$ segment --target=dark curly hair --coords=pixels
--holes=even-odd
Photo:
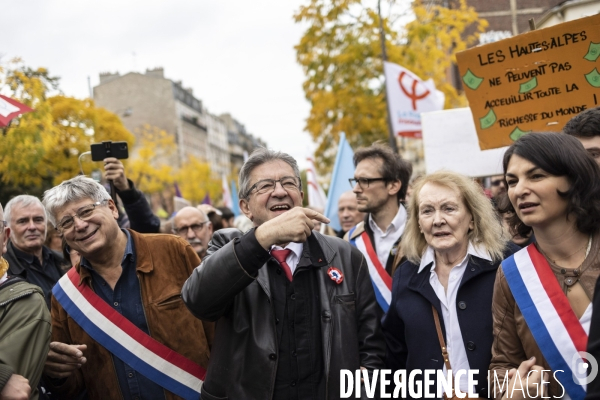
[[[583,146],[575,137],[555,132],[536,132],[523,136],[509,147],[504,155],[503,162],[503,167],[505,175],[512,155],[517,155],[529,161],[546,172],[555,176],[565,176],[571,186],[566,192],[557,192],[562,197],[568,199],[568,207],[567,212],[575,216],[577,229],[583,233],[590,234],[600,229],[600,167],[586,151]],[[500,200],[499,209],[501,213],[510,212],[514,213],[508,223],[521,235],[525,236],[531,232],[531,228],[523,223],[518,217],[513,206],[505,193]],[[508,186],[505,178],[506,188]]]

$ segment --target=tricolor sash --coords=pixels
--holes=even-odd
[[[356,247],[362,252],[366,259],[376,298],[377,301],[385,314],[388,310],[391,302],[391,297],[392,279],[383,266],[377,256],[376,252],[366,230],[356,237],[352,239],[352,235],[356,227],[355,225],[348,233],[350,243]]]
[[[584,399],[586,392],[585,376],[582,375],[584,361],[578,353],[586,350],[588,335],[577,317],[573,311],[567,298],[560,286],[544,256],[531,244],[503,261],[502,268],[507,281],[513,295],[538,346],[554,372],[556,377],[565,389],[568,395],[574,400]]]
[[[65,310],[80,327],[92,338],[117,357],[140,373],[176,395],[186,399],[198,399],[206,372],[202,367],[157,341],[141,330],[110,306],[102,299],[85,283],[79,285],[80,276],[75,268],[71,268],[68,273],[63,276],[53,288],[53,295]]]

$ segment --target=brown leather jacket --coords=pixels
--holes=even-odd
[[[142,234],[129,230],[134,243],[137,261],[136,270],[142,293],[142,300],[149,330],[153,338],[207,369],[214,330],[213,324],[199,320],[188,311],[181,298],[181,289],[185,281],[200,263],[200,259],[191,247],[184,240],[173,235],[151,234]],[[96,342],[73,321],[53,296],[51,309],[52,321],[52,340],[72,344],[87,344],[87,350],[83,352],[88,361],[63,384],[51,389],[61,398],[72,398],[85,387],[90,400],[111,398],[115,399],[122,398],[118,380],[110,352]],[[81,274],[81,281],[90,282],[91,277],[89,271],[78,264],[74,267]],[[180,398],[165,389],[165,396],[168,400]]]
[[[507,386],[508,378],[503,390],[500,389],[504,376],[510,369],[519,367],[520,363],[534,356],[536,357],[536,365],[540,365],[546,370],[552,370],[542,354],[513,296],[501,266],[498,270],[494,288],[492,307],[494,330],[494,340],[492,348],[492,358],[490,366],[490,380],[494,380],[494,371],[498,380],[489,384],[492,391],[495,383],[496,395],[492,392],[490,397],[500,399]],[[595,235],[591,252],[581,268],[583,272],[580,282],[591,300],[593,296],[594,284],[599,274],[600,235]],[[563,396],[563,389],[550,372],[550,379],[547,396],[554,398],[559,398]],[[556,277],[563,287],[563,276]]]

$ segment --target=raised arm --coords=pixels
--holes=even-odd
[[[247,286],[255,280],[256,273],[269,258],[270,254],[258,244],[254,235],[254,229],[245,234],[236,229],[231,228],[217,231],[210,242],[206,257],[184,284],[182,291],[183,300],[192,313],[197,317],[204,320],[215,321],[224,314],[235,296]]]

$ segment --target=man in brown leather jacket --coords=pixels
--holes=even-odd
[[[51,221],[63,236],[70,248],[79,251],[82,260],[63,279],[70,279],[74,289],[89,286],[97,296],[101,306],[112,309],[133,324],[142,338],[139,342],[155,341],[184,357],[190,362],[204,368],[208,365],[212,326],[193,317],[182,302],[180,294],[183,283],[200,261],[195,251],[182,239],[172,235],[142,234],[129,230],[121,230],[117,224],[118,211],[113,201],[101,185],[89,178],[78,176],[44,193],[44,203]],[[53,393],[60,398],[73,398],[85,388],[89,399],[173,399],[180,398],[164,386],[164,382],[148,375],[148,369],[142,369],[140,360],[127,358],[124,351],[109,351],[110,343],[97,335],[97,330],[104,331],[109,338],[120,332],[100,318],[96,331],[84,324],[87,330],[83,329],[77,313],[64,310],[82,301],[65,302],[58,289],[69,282],[61,280],[54,289],[51,306],[52,324],[52,341],[44,371],[50,382]],[[154,358],[147,362],[152,367],[160,368],[161,361]],[[119,328],[125,326],[114,319],[107,318]],[[80,313],[89,316],[91,310],[85,309]],[[125,345],[121,339],[118,344]]]
[[[313,219],[328,224],[328,219],[314,210],[303,208],[300,176],[296,162],[290,155],[261,148],[252,154],[240,171],[240,208],[256,227],[245,234],[233,229],[220,230],[214,234],[207,256],[184,285],[182,295],[187,306],[197,317],[217,322],[211,361],[202,390],[202,400],[231,399],[340,399],[340,369],[348,369],[353,372],[363,367],[369,371],[384,367],[385,346],[377,314],[378,308],[364,258],[358,250],[339,238],[324,236],[313,230]]]

